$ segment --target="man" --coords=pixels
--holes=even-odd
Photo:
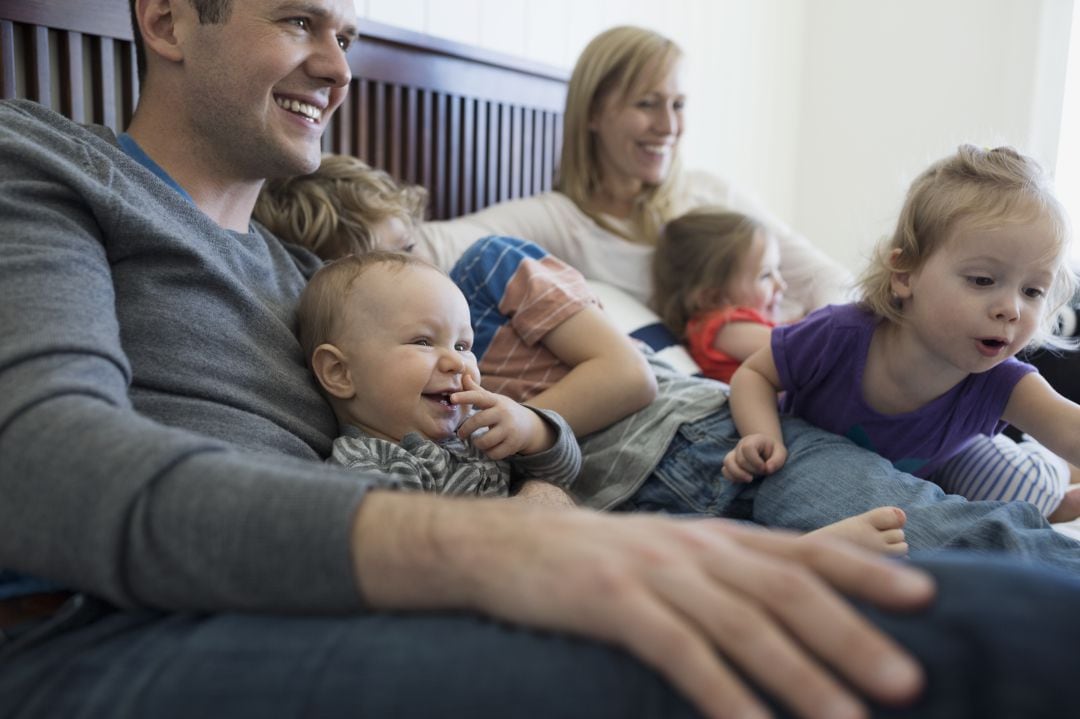
[[[248,220],[263,179],[315,170],[321,134],[350,80],[344,52],[355,34],[352,0],[135,0],[134,15],[146,56],[140,104],[126,136],[81,129],[29,103],[0,104],[0,286],[4,309],[0,314],[0,567],[8,568],[0,614],[0,716],[54,716],[76,707],[85,716],[694,716],[762,716],[770,700],[801,716],[858,716],[864,702],[911,702],[924,682],[919,667],[829,586],[897,611],[928,604],[934,589],[924,573],[870,559],[850,549],[725,524],[438,498],[396,492],[393,477],[361,477],[320,463],[337,431],[331,412],[309,379],[292,328],[295,300],[316,265],[313,257],[282,245]],[[1040,661],[993,633],[1009,602],[976,601],[1015,583],[1024,609],[1012,618],[1032,643],[1043,626],[1076,640],[1076,584],[1035,570],[942,559],[940,597],[928,614],[868,615],[916,651],[932,677],[918,715],[954,716],[976,689],[1010,685],[972,667],[986,665],[1013,681],[1038,681],[1043,705],[1064,711],[1059,655]],[[1006,717],[1014,704],[990,703]],[[973,671],[947,674],[959,662]]]

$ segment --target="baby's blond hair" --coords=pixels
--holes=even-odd
[[[411,266],[425,267],[441,272],[431,264],[416,256],[389,251],[371,250],[362,254],[347,255],[329,262],[317,271],[301,294],[297,312],[297,334],[306,362],[310,365],[314,350],[323,344],[330,342],[336,333],[337,323],[342,317],[342,307],[348,295],[364,274],[374,267],[380,266],[389,271],[398,271]]]

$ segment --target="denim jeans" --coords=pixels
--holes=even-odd
[[[83,719],[183,719],[432,718],[579,717],[621,719],[628,716],[689,718],[698,716],[661,678],[627,655],[608,646],[571,637],[532,631],[467,615],[436,614],[420,615],[370,614],[351,617],[319,617],[119,611],[89,598],[81,615],[45,623],[0,649],[0,718],[13,719],[76,717]]]
[[[605,645],[552,633],[531,631],[468,615],[372,614],[349,617],[293,617],[265,615],[121,612],[89,599],[79,612],[63,614],[0,649],[0,716],[10,719],[41,719],[74,715],[83,719],[216,719],[282,719],[354,717],[425,719],[432,717],[506,718],[673,719],[698,715],[655,674],[622,652]],[[862,608],[868,618],[911,650],[923,664],[930,683],[918,704],[902,709],[875,708],[874,716],[917,719],[1061,719],[1075,712],[1076,649],[1080,644],[1080,581],[1057,571],[988,557],[942,553],[912,560],[930,570],[938,579],[938,599],[928,610],[900,615]]]
[[[958,495],[947,495],[935,484],[898,471],[888,461],[835,434],[824,431],[797,419],[783,417],[782,426],[789,455],[785,466],[776,473],[745,485],[725,481],[720,471],[723,456],[735,446],[739,436],[726,406],[703,420],[682,426],[653,473],[641,488],[618,509],[622,511],[660,511],[676,514],[706,515],[747,520],[766,526],[807,532],[879,506],[899,506],[907,512],[906,538],[912,551],[947,548],[1004,551],[1030,559],[1045,561],[1080,574],[1080,543],[1054,530],[1034,506],[1025,502],[970,502]]]

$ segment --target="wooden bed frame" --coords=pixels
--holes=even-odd
[[[373,22],[360,21],[360,38],[347,55],[354,76],[348,97],[331,122],[323,141],[324,151],[353,154],[403,180],[427,187],[431,200],[429,214],[434,220],[457,216],[508,199],[531,195],[551,188],[562,135],[561,125],[567,75],[564,71]],[[139,93],[127,0],[0,0],[0,98],[31,98],[81,123],[99,123],[119,131],[128,124]]]

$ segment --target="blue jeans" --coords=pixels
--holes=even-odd
[[[783,417],[782,424],[789,455],[785,466],[775,474],[744,485],[725,481],[720,471],[723,456],[735,446],[739,436],[726,406],[704,419],[682,426],[651,476],[633,497],[617,508],[621,511],[663,511],[675,514],[701,514],[747,520],[766,526],[809,531],[879,506],[895,505],[907,512],[906,538],[912,551],[947,548],[1004,551],[1069,569],[1080,575],[1080,543],[1052,529],[1035,506],[1024,502],[971,502],[959,496],[946,494],[935,484],[898,471],[888,461],[835,434],[824,431],[797,419]]]
[[[369,614],[352,617],[292,617],[264,615],[121,612],[91,600],[79,610],[48,621],[0,649],[0,715],[8,719],[39,719],[68,716],[90,719],[182,718],[279,719],[354,717],[425,719],[432,717],[621,719],[625,717],[668,719],[697,716],[658,676],[619,650],[592,642],[551,633],[530,631],[466,615]],[[1039,719],[1061,719],[1075,711],[1075,653],[1080,639],[1080,581],[1049,570],[965,553],[913,559],[938,577],[938,599],[930,610],[904,615],[864,609],[867,617],[911,650],[923,664],[930,681],[918,704],[901,710],[875,709],[874,716],[919,719]]]

